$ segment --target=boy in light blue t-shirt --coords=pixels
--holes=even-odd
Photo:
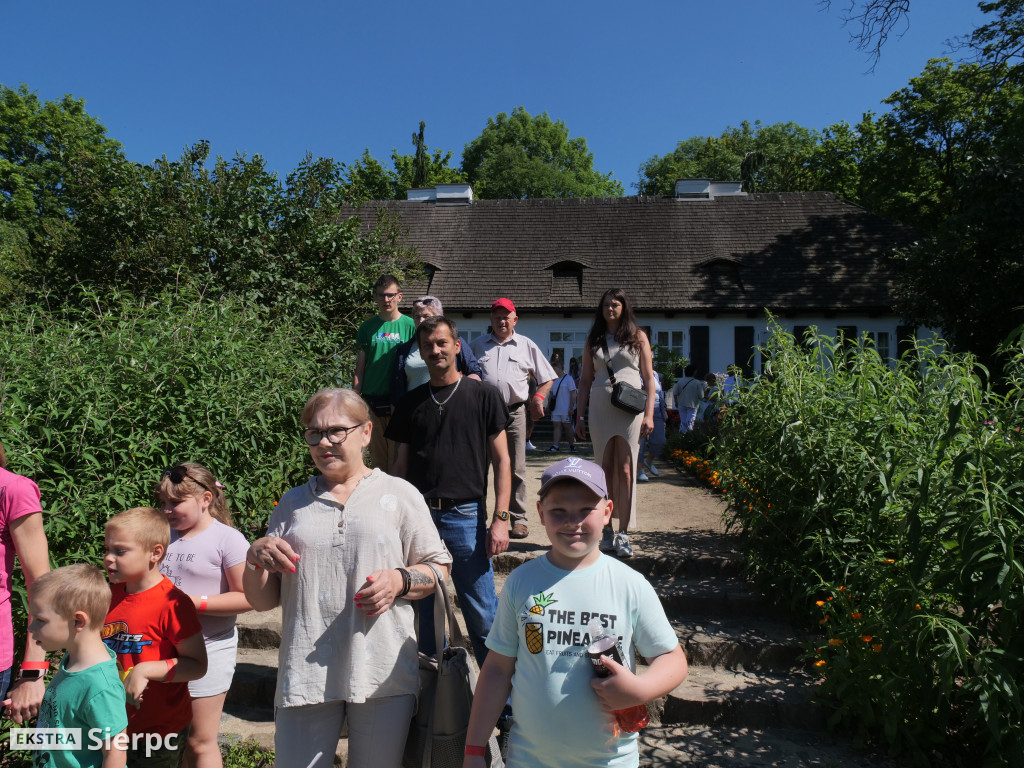
[[[103,642],[101,631],[111,600],[110,588],[103,573],[93,566],[79,564],[56,569],[38,578],[34,583],[31,595],[29,631],[33,640],[48,652],[66,649],[57,673],[49,684],[40,707],[37,728],[80,728],[81,744],[80,749],[38,751],[34,753],[33,768],[125,768],[127,755],[125,689],[119,677],[114,656]]]
[[[514,722],[511,730],[507,767],[637,767],[639,758],[636,734],[619,731],[613,712],[648,702],[673,690],[686,676],[688,663],[654,589],[639,573],[599,551],[602,529],[611,519],[613,504],[608,498],[604,470],[594,463],[573,457],[552,465],[543,474],[537,510],[551,542],[550,552],[515,569],[506,581],[487,643],[489,652],[478,681],[468,732],[464,768],[484,767],[484,747],[510,693]],[[612,674],[599,679],[587,654],[591,623],[600,622],[602,634],[617,636],[626,658],[623,666],[604,656],[600,658]],[[649,668],[643,675],[634,675],[634,648],[648,660]]]

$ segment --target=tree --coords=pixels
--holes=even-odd
[[[37,95],[23,84],[15,90],[0,84],[0,271],[0,295],[22,283],[31,284],[45,250],[58,246],[70,236],[69,223],[75,213],[68,191],[69,176],[77,169],[95,168],[123,158],[121,145],[107,136],[105,126],[85,112],[85,101],[66,95],[56,102],[41,102]]]
[[[583,137],[571,138],[563,121],[552,121],[546,112],[533,117],[521,106],[515,108],[510,115],[503,112],[489,119],[481,134],[465,147],[462,158],[462,171],[473,186],[477,197],[488,199],[599,197],[621,196],[624,192],[621,183],[593,168],[593,157]]]
[[[660,157],[656,155],[641,165],[639,182],[635,185],[641,195],[673,195],[675,181],[680,178],[709,178],[717,180],[742,180],[744,191],[753,192],[805,191],[814,188],[808,164],[819,139],[819,133],[791,122],[763,125],[757,120],[753,125],[745,120],[740,126],[727,128],[719,137],[693,137],[680,142],[671,154]]]
[[[392,165],[390,169],[371,156],[368,148],[352,165],[346,167],[343,181],[347,197],[353,201],[371,200],[406,199],[406,193],[410,189],[464,181],[463,174],[457,169],[448,166],[454,152],[430,151],[424,139],[425,123],[421,121],[419,133],[412,136],[415,154],[404,155],[393,149],[391,155]]]

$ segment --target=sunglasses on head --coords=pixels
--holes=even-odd
[[[214,493],[208,486],[189,474],[187,467],[180,465],[175,465],[164,470],[163,477],[167,478],[175,485],[180,484],[185,478],[189,478],[198,485],[211,493]]]

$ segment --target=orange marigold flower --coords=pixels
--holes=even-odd
[[[826,665],[828,663],[824,660],[818,660],[814,662],[814,666],[817,667],[821,667]]]
[[[862,635],[860,638],[863,642],[868,643],[866,642],[871,642],[873,638],[873,636],[869,635]]]
[[[883,561],[889,564],[894,564],[895,562],[895,560],[890,558]]]
[[[839,638],[832,638],[828,641],[830,646],[840,646],[845,642]]]
[[[843,591],[845,590],[845,586],[839,586],[839,591]]]
[[[855,620],[862,618],[862,613],[860,612],[855,612],[851,614],[851,618]]]
[[[825,605],[825,601],[821,600],[817,600],[815,604],[820,607]]]
[[[882,644],[881,642],[877,642],[872,644],[872,650],[876,653],[877,653],[881,652],[882,648]]]
[[[827,622],[829,620],[830,616],[831,615],[827,614],[823,618],[819,620],[818,624],[823,624]]]

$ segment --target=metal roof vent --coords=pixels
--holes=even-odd
[[[675,195],[676,199],[687,200],[706,200],[711,199],[711,189],[712,183],[710,179],[677,179],[675,186]]]
[[[713,200],[717,197],[734,196],[744,196],[748,193],[742,192],[742,181],[713,181],[709,179],[677,179],[675,186],[675,198],[679,200]]]
[[[407,201],[414,202],[433,202],[444,205],[465,205],[473,202],[473,193],[472,186],[467,183],[446,183],[437,185],[433,188],[415,188],[407,190]]]

